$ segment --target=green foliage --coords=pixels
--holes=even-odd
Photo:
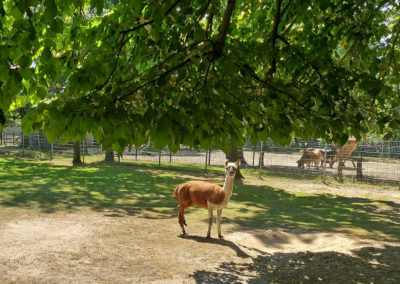
[[[269,138],[280,144],[287,144],[291,138],[323,138],[343,143],[350,134],[359,137],[372,129],[388,137],[399,130],[399,25],[399,1],[315,1],[265,1],[261,4],[256,1],[168,1],[40,0],[19,1],[7,0],[0,5],[0,124],[4,125],[6,113],[12,108],[29,101],[36,105],[23,120],[23,128],[27,133],[42,127],[49,140],[79,140],[89,131],[105,148],[120,151],[126,146],[137,145],[150,140],[158,150],[168,145],[170,151],[176,151],[181,143],[196,148],[218,147],[227,151],[232,143],[240,146],[248,138],[265,140]],[[52,86],[61,82],[63,86],[54,91]],[[276,5],[280,3],[280,14],[277,18]]]

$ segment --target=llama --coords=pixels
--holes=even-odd
[[[183,235],[186,235],[184,226],[187,226],[184,216],[184,210],[189,207],[195,205],[205,208],[208,208],[208,227],[207,238],[210,238],[213,215],[213,210],[217,209],[217,221],[218,237],[222,239],[221,228],[222,211],[229,201],[232,195],[233,186],[235,175],[240,164],[240,161],[234,162],[230,162],[227,159],[225,163],[226,171],[225,182],[223,188],[214,184],[202,181],[192,181],[178,185],[174,190],[173,194],[176,196],[179,202],[178,209],[178,220],[181,227]]]

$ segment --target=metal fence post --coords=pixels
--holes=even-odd
[[[339,155],[338,170],[338,171],[337,175],[340,182],[343,182],[343,172],[344,164],[343,160],[342,155]]]
[[[208,152],[206,149],[205,154],[206,154],[205,157],[205,173],[207,173],[207,168],[208,156]]]
[[[260,157],[259,160],[259,178],[261,178],[262,170],[263,160],[262,162],[263,158],[263,141],[261,141]]]
[[[326,171],[327,155],[327,144],[325,141],[325,145],[324,160],[324,168],[323,181],[325,184],[326,180]]]
[[[38,133],[38,140],[39,152],[39,156],[41,159],[41,149],[40,134],[40,130]]]
[[[83,163],[85,163],[85,142],[86,138],[82,140],[82,155]]]
[[[362,153],[361,151],[360,156],[357,160],[357,164],[355,165],[357,165],[356,174],[356,178],[358,181],[362,181],[363,177],[362,170],[362,162],[363,158]]]
[[[22,149],[23,147],[23,151],[22,155],[24,156],[25,142],[25,136],[23,132],[22,135],[22,147],[23,145]]]
[[[254,168],[255,165],[255,160],[256,146],[253,146],[253,164],[252,162]]]

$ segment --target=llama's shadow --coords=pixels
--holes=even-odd
[[[225,239],[208,238],[206,237],[187,235],[179,235],[180,238],[192,240],[197,242],[204,243],[216,244],[228,247],[234,250],[236,253],[238,257],[247,258],[250,256],[243,251],[243,250],[234,243]]]

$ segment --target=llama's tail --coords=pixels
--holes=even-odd
[[[181,184],[179,185],[174,189],[173,194],[175,196],[177,196],[179,188],[183,185]]]

